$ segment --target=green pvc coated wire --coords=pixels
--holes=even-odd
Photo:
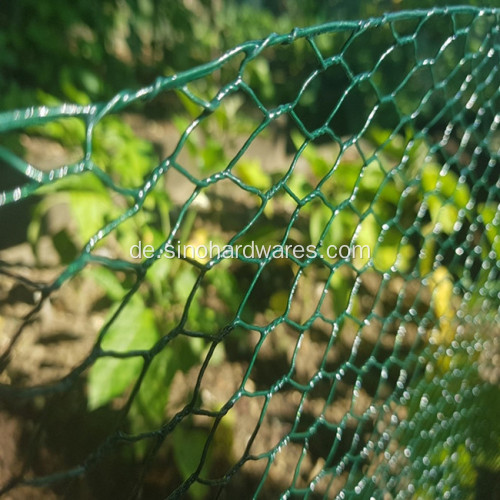
[[[190,417],[207,411],[195,406],[203,378],[218,345],[223,344],[238,330],[258,332],[260,338],[237,390],[212,417],[213,421],[198,466],[168,494],[170,498],[184,498],[197,483],[221,493],[250,461],[266,464],[254,490],[247,497],[268,498],[272,465],[285,447],[297,444],[302,448],[290,481],[280,492],[280,498],[468,498],[475,488],[470,461],[478,454],[486,437],[470,430],[476,423],[491,424],[479,403],[491,389],[480,377],[480,353],[489,340],[485,335],[499,319],[498,257],[496,253],[499,237],[485,237],[485,231],[498,231],[500,195],[497,130],[500,113],[500,10],[490,8],[450,7],[389,14],[375,19],[329,23],[244,43],[211,62],[172,76],[162,77],[143,89],[117,93],[109,102],[86,105],[64,104],[54,107],[38,106],[0,114],[0,132],[21,131],[68,117],[83,119],[86,131],[83,158],[73,164],[43,172],[5,147],[0,147],[0,161],[26,178],[26,183],[0,193],[0,209],[37,194],[39,188],[85,174],[95,176],[105,187],[129,200],[128,208],[94,234],[54,281],[42,288],[42,298],[25,321],[34,316],[52,293],[91,264],[134,273],[137,280],[101,331],[90,354],[67,376],[48,385],[25,387],[0,384],[0,397],[26,399],[70,391],[81,376],[100,358],[143,358],[143,368],[118,419],[117,430],[123,422],[153,360],[177,338],[201,336],[187,329],[187,316],[203,279],[225,259],[214,259],[207,264],[192,263],[200,273],[188,295],[181,320],[150,349],[136,349],[125,352],[105,351],[100,344],[113,324],[134,298],[156,258],[135,263],[95,254],[97,244],[143,210],[145,202],[169,170],[175,170],[193,184],[193,192],[183,204],[164,242],[155,249],[154,257],[161,256],[175,238],[197,197],[224,179],[261,202],[250,222],[240,228],[228,242],[233,245],[249,234],[271,200],[286,192],[297,204],[280,240],[284,246],[299,215],[316,201],[331,212],[317,245],[320,249],[338,215],[347,209],[362,222],[374,217],[381,228],[375,249],[380,248],[392,228],[402,233],[401,246],[416,244],[418,254],[411,269],[402,273],[395,265],[380,271],[372,259],[359,268],[348,262],[334,263],[321,259],[294,260],[297,267],[284,313],[265,326],[251,324],[245,314],[260,279],[274,258],[247,259],[240,255],[239,260],[258,267],[231,321],[220,330],[204,336],[210,343],[191,399],[178,413],[155,430],[134,435],[116,430],[81,464],[63,472],[37,477],[20,476],[2,488],[4,493],[19,485],[44,486],[81,476],[113,450],[145,440],[149,445],[144,471],[164,442]],[[172,153],[153,168],[139,187],[120,186],[92,159],[94,128],[106,117],[175,89],[203,110],[184,131]],[[433,264],[435,269],[444,264],[455,278],[454,288],[461,300],[457,310],[457,329],[465,335],[444,345],[426,341],[436,321],[431,306],[419,313],[432,274],[420,272],[426,248],[440,236],[439,228],[423,234],[429,217],[424,209],[436,192],[420,197],[421,208],[409,225],[404,219],[409,208],[404,203],[420,186],[425,168],[415,172],[409,168],[409,155],[419,140],[428,144],[428,156],[441,155],[446,163],[440,174],[442,178],[451,167],[459,171],[457,189],[467,184],[472,199],[458,211],[457,221]],[[254,104],[262,119],[235,156],[220,170],[200,179],[184,169],[179,158],[195,128],[208,121],[228,97],[241,92]],[[316,60],[316,67],[306,76],[295,98],[267,106],[245,78],[249,64],[277,47],[290,45],[306,39]],[[266,191],[245,183],[235,172],[235,167],[263,131],[284,115],[305,138],[290,165],[282,165],[281,177]],[[221,477],[205,477],[202,469],[226,414],[243,398],[261,398],[265,401],[245,451]],[[268,388],[250,391],[247,385],[266,339],[281,325],[297,331],[297,341],[289,369]],[[349,81],[325,120],[316,128],[309,127],[300,116],[299,104],[312,83],[335,68],[342,68]],[[272,398],[285,389],[300,392],[300,401],[288,433],[263,453],[253,454],[250,446],[263,425]],[[306,196],[298,196],[289,184],[308,145],[326,138],[340,146],[339,158]],[[295,290],[303,273],[319,264],[328,272],[323,294],[313,314],[301,324],[289,317]],[[319,319],[332,327],[322,361],[306,385],[294,378],[301,343]],[[344,138],[330,125],[354,91],[366,83],[377,99],[364,124]],[[351,195],[336,205],[322,189],[335,179],[345,150],[356,147],[363,164]],[[360,72],[348,63],[349,50],[369,33],[385,28],[392,38],[391,46],[369,63],[371,68]],[[335,317],[327,317],[321,310],[329,286],[342,266],[355,274],[348,305]],[[385,93],[375,77],[396,47],[410,47],[417,63],[408,69],[402,60],[403,75],[393,90]],[[390,133],[369,157],[358,145],[379,113],[388,104],[396,110]],[[197,95],[188,85],[208,77],[242,57],[235,79],[222,86],[211,101]],[[437,19],[447,20],[453,33],[434,49],[434,57],[418,57],[427,23]],[[352,307],[365,275],[374,271],[381,280],[371,311],[364,319]],[[330,435],[329,451],[305,486],[300,482],[302,468],[316,439]],[[364,210],[355,203],[369,165],[378,164],[386,176]],[[357,331],[349,351],[333,371],[328,365],[327,354],[339,348],[339,333],[345,322],[355,323]],[[340,384],[348,375],[353,379],[351,404],[338,423],[330,422],[325,415],[335,404]],[[391,220],[378,220],[377,207],[384,202],[384,187],[390,188],[397,178],[406,184]],[[320,415],[306,426],[302,417],[307,400],[323,382],[329,386]],[[400,162],[388,173],[378,159],[398,136],[406,134],[407,144]],[[399,99],[421,71],[429,69],[432,81],[421,80],[415,109],[405,109]],[[368,357],[360,364],[358,349],[369,321],[377,321],[381,326]],[[404,281],[390,310],[382,317],[375,309],[392,280],[399,277]],[[345,32],[347,40],[334,55],[324,55],[317,37]],[[360,415],[355,411],[360,392],[375,374],[378,379],[370,404]],[[383,344],[395,322],[399,325],[392,351],[385,356]],[[416,325],[417,335],[408,350],[401,340],[408,325]],[[450,153],[445,149],[453,129],[460,130],[458,149]],[[423,282],[410,307],[405,305],[413,279]],[[448,55],[449,46],[460,37],[467,41],[461,54]],[[464,258],[446,261],[446,248],[460,247]],[[485,205],[496,207],[496,214],[488,221],[479,209]],[[401,22],[414,22],[412,33],[399,34]],[[433,137],[436,127],[446,121],[446,129],[438,141]],[[392,372],[398,372],[389,395],[385,391]],[[459,160],[468,147],[469,165]],[[486,156],[486,168],[478,168],[480,156]],[[486,439],[499,439],[493,429]],[[452,193],[443,205],[454,204]],[[456,78],[463,80],[458,89],[453,86]],[[472,40],[476,29],[480,40]],[[460,231],[468,223],[467,235]]]

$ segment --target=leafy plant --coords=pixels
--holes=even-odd
[[[89,370],[87,382],[88,410],[93,411],[103,406],[123,402],[132,390],[136,390],[128,415],[129,430],[133,433],[146,432],[159,427],[164,420],[171,384],[177,372],[185,372],[205,358],[209,343],[202,336],[216,334],[229,319],[225,308],[206,307],[206,288],[213,288],[221,305],[227,303],[234,312],[239,302],[235,279],[224,270],[228,263],[223,261],[207,273],[198,292],[190,303],[188,316],[184,328],[195,335],[174,335],[168,343],[166,339],[180,323],[188,297],[199,275],[199,269],[184,260],[161,258],[155,260],[141,284],[139,292],[134,294],[121,311],[120,306],[134,284],[133,279],[105,267],[92,265],[84,270],[84,275],[102,290],[109,308],[105,324],[112,318],[111,326],[103,332],[99,345],[103,355],[97,359]],[[40,236],[44,230],[44,217],[52,207],[68,205],[73,224],[53,236],[53,242],[62,262],[69,263],[77,256],[79,250],[106,225],[117,219],[129,202],[126,195],[117,196],[95,175],[89,173],[77,178],[68,177],[40,189],[41,199],[35,210],[29,231],[30,240],[35,250]],[[102,120],[94,130],[92,145],[92,161],[117,185],[134,189],[140,187],[158,161],[150,143],[138,138],[128,126],[117,117],[111,116]],[[96,252],[105,251],[128,261],[130,248],[139,241],[159,249],[170,235],[170,213],[173,208],[166,190],[155,189],[149,195],[138,214],[118,226],[95,246]],[[56,141],[69,150],[78,148],[85,141],[85,129],[83,123],[74,118],[31,129],[29,133]],[[203,244],[207,241],[195,241],[193,227],[196,212],[190,211],[181,229],[180,239],[186,243]],[[174,451],[181,473],[185,470],[183,452],[176,448],[189,446],[189,438],[181,442],[173,441]],[[147,450],[142,440],[136,447],[136,453],[141,455]],[[46,103],[55,103],[50,96],[39,94]],[[148,352],[155,352],[150,361],[146,361]],[[133,389],[141,376],[141,385]],[[136,355],[126,356],[131,350]]]

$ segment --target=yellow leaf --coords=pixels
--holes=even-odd
[[[429,281],[429,285],[432,293],[432,301],[434,312],[439,322],[438,327],[433,329],[430,335],[430,341],[435,344],[440,345],[450,345],[454,338],[456,329],[453,323],[456,313],[455,309],[452,302],[453,294],[453,282],[452,277],[445,266],[439,266],[433,273]]]
[[[451,301],[453,293],[453,283],[452,278],[446,267],[440,265],[433,273],[430,279],[430,286],[433,297],[433,301],[434,311],[438,319],[445,317],[451,318],[454,317],[454,313]]]

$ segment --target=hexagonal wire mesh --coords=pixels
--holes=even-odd
[[[16,415],[32,415],[21,466],[5,475],[1,492],[116,493],[148,497],[228,498],[237,493],[260,498],[345,498],[353,494],[369,498],[464,498],[480,486],[481,470],[498,471],[498,363],[500,182],[498,173],[499,73],[499,12],[493,9],[455,8],[398,13],[371,20],[331,23],[245,43],[204,66],[164,78],[138,91],[122,91],[107,103],[42,106],[0,114],[0,132],[22,131],[25,137],[49,138],[70,149],[72,137],[79,146],[74,161],[57,168],[34,165],[14,148],[0,147],[0,160],[22,176],[0,195],[0,212],[21,207],[24,199],[36,199],[35,214],[66,207],[87,230],[81,246],[66,230],[51,236],[60,257],[56,275],[40,275],[40,265],[19,266],[3,257],[0,270],[4,278],[34,294],[34,302],[6,331],[2,361],[1,407]],[[31,336],[43,352],[53,349],[54,340],[30,330],[50,305],[51,318],[69,313],[58,307],[57,296],[68,294],[70,301],[83,300],[85,277],[104,288],[98,321],[84,323],[87,350],[66,370],[46,379],[39,375],[27,376],[18,362],[32,348],[22,340]],[[177,123],[180,138],[162,160],[141,169],[110,140],[116,121],[104,126],[111,115],[166,95],[173,95],[191,115]],[[273,241],[274,251],[267,255],[181,255],[172,251],[178,242],[207,241],[208,231],[221,246]],[[331,259],[324,251],[331,245],[367,245],[371,255]],[[277,137],[286,137],[288,154],[276,159],[270,147],[258,162],[252,154],[262,146],[261,138],[278,148]],[[61,443],[54,445],[58,459],[46,459],[56,429],[80,451],[70,455]],[[125,251],[140,240],[151,245],[148,258],[134,259]],[[287,244],[312,248],[307,254],[278,255]],[[261,60],[273,60],[267,73]]]

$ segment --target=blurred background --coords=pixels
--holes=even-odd
[[[289,0],[254,1],[250,0],[230,1],[187,0],[183,1],[136,0],[75,1],[70,3],[60,0],[45,4],[32,0],[23,0],[18,2],[4,2],[0,9],[0,109],[11,109],[32,105],[39,90],[62,99],[74,100],[80,92],[93,101],[107,100],[123,88],[137,88],[150,83],[158,76],[170,75],[214,59],[229,49],[248,40],[264,38],[273,32],[286,33],[296,28],[337,20],[359,19],[407,9],[452,5],[456,2],[421,0],[363,2],[359,1],[327,0],[322,2]],[[155,104],[148,111],[162,115],[175,110]],[[363,57],[369,58],[369,51],[377,51],[377,47],[365,46]],[[482,2],[470,1],[464,4],[480,6]],[[291,55],[289,60],[280,60],[282,64],[294,63]],[[279,61],[268,61],[271,67]]]
[[[47,176],[35,193],[0,208],[0,488],[7,498],[97,498],[124,497],[161,498],[189,479],[201,460],[203,477],[225,478],[226,488],[195,483],[185,498],[232,498],[261,487],[262,498],[277,498],[292,484],[298,499],[314,480],[320,496],[364,486],[366,495],[374,492],[364,479],[377,476],[377,494],[405,490],[423,498],[499,498],[499,406],[498,275],[498,155],[498,17],[467,14],[411,19],[374,28],[341,30],[313,37],[324,60],[342,52],[342,58],[302,87],[319,65],[317,55],[305,39],[266,48],[244,68],[244,82],[254,92],[227,93],[213,113],[206,108],[238,74],[243,54],[183,86],[154,94],[151,83],[214,60],[238,44],[326,22],[360,19],[408,9],[452,5],[447,1],[179,0],[21,0],[0,3],[0,112],[40,105],[106,103],[119,93],[134,102],[96,122],[88,144],[86,119],[66,117],[7,131],[0,136],[0,192],[33,187],[25,174],[30,164]],[[137,274],[128,250],[139,241],[159,248],[173,230],[178,241],[195,245],[230,242],[265,244],[368,244],[373,256],[331,267],[323,262],[274,261],[265,266],[242,260],[221,262],[207,271],[205,261],[161,260]],[[94,236],[135,205],[140,188],[168,157],[173,163],[135,214],[99,239]],[[101,173],[49,178],[50,170],[79,165],[85,156]],[[287,112],[263,124],[263,112],[294,101],[294,118]],[[239,463],[238,474],[231,474],[250,441],[261,460]],[[160,432],[190,403],[190,411],[172,432]],[[229,165],[239,183],[214,177]],[[365,443],[387,440],[378,451],[362,450]],[[136,292],[117,317],[116,312],[131,289]],[[142,350],[154,352],[150,359],[126,354]],[[131,99],[141,87],[148,87],[145,99]],[[37,486],[17,482],[47,476]],[[376,67],[368,81],[356,78]],[[252,145],[237,157],[250,136]],[[426,433],[439,420],[438,432]],[[202,455],[206,441],[215,443]],[[406,445],[415,451],[408,461]],[[296,207],[313,192],[311,201]]]

